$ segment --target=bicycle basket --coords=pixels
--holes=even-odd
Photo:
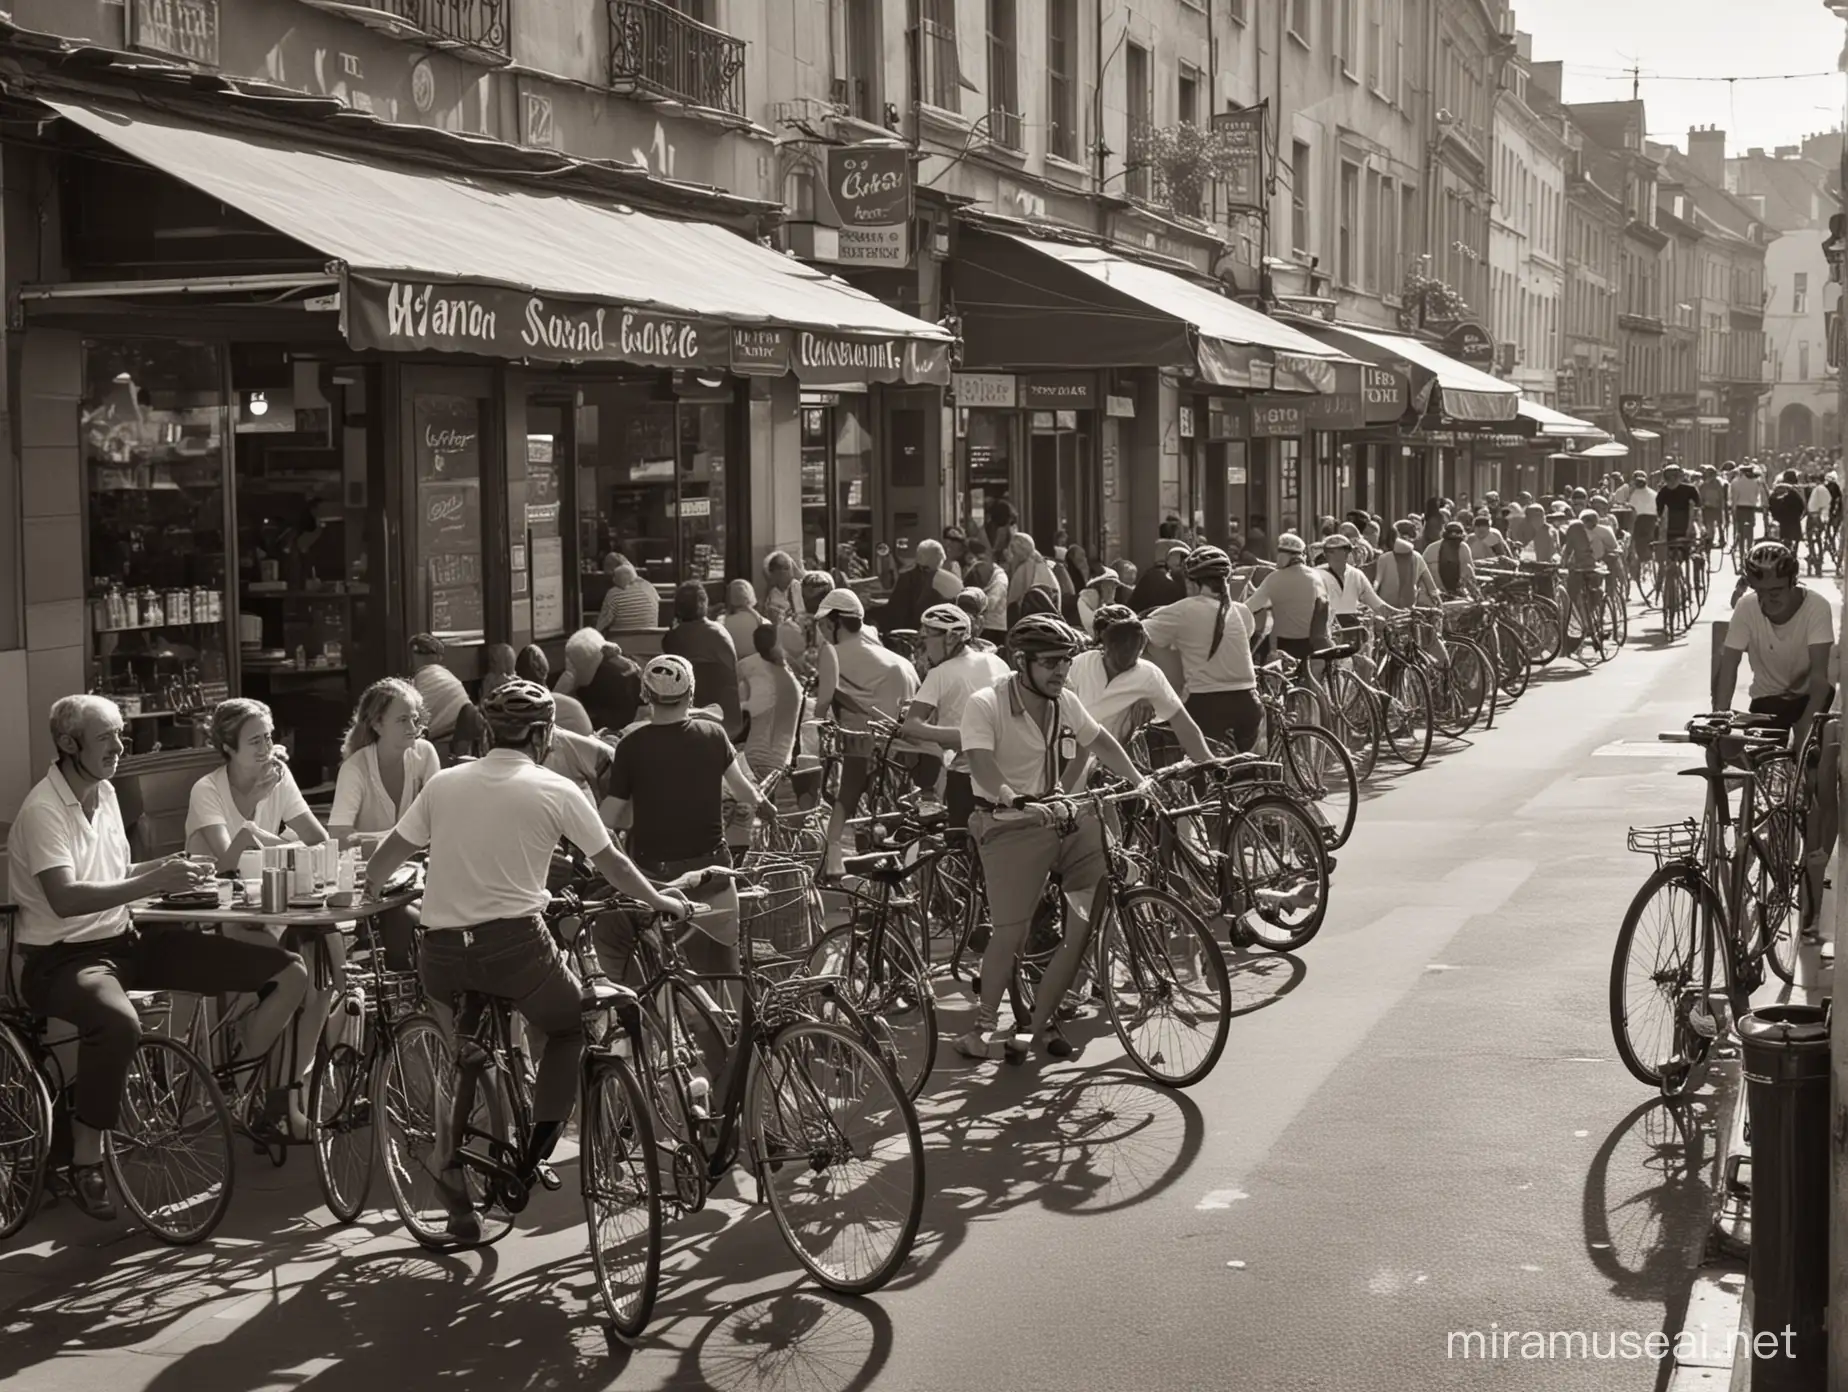
[[[1630,851],[1653,856],[1659,864],[1666,860],[1684,859],[1691,860],[1698,857],[1701,844],[1701,828],[1692,818],[1682,822],[1657,826],[1633,827],[1628,830],[1627,846]]]
[[[377,1009],[380,1016],[388,1020],[395,1020],[416,1011],[421,999],[421,990],[418,974],[414,971],[381,970],[376,975]]]
[[[823,909],[808,866],[796,859],[767,852],[749,852],[744,858],[743,868],[751,872],[757,883],[739,886],[741,955],[758,971],[777,976],[800,972],[819,934]]]

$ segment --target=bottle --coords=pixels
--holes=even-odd
[[[304,669],[308,666],[305,645],[298,644],[295,650],[295,667],[298,669]]]
[[[137,628],[141,625],[140,610],[140,599],[137,591],[130,589],[123,592],[123,619],[120,627],[130,629]]]

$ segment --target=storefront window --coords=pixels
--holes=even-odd
[[[992,539],[994,528],[992,515],[998,503],[1013,503],[1014,440],[1018,418],[1014,412],[976,409],[966,411],[965,457],[967,477],[968,524],[981,530]]]
[[[867,425],[865,400],[830,394],[831,400],[808,399],[802,407],[802,504],[804,564],[810,568],[842,571],[851,580],[871,575],[875,549],[872,437]]]
[[[90,686],[118,701],[128,725],[127,742],[136,754],[203,743],[203,714],[229,694],[225,450],[227,419],[223,354],[213,345],[168,341],[112,341],[86,344],[82,431],[89,533],[89,623],[93,637]]]
[[[1277,505],[1279,535],[1284,531],[1301,533],[1301,441],[1296,439],[1279,439],[1274,442],[1277,461],[1278,496]]]

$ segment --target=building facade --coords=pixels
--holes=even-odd
[[[1530,35],[1517,33],[1515,56],[1506,64],[1497,97],[1493,160],[1494,206],[1490,262],[1493,320],[1498,372],[1519,386],[1526,397],[1552,407],[1559,403],[1558,382],[1565,291],[1566,141],[1556,121],[1542,114],[1530,96],[1532,44]]]

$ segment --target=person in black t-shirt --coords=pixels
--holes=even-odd
[[[729,866],[732,860],[725,839],[725,793],[769,815],[773,810],[738,757],[720,724],[693,715],[694,674],[690,661],[672,654],[651,658],[642,671],[642,691],[649,703],[649,721],[625,734],[615,748],[607,787],[617,826],[629,826],[628,853],[642,873],[657,882],[716,865]],[[696,914],[682,948],[692,970],[709,975],[734,975],[738,970],[738,903],[735,889],[727,882],[695,896],[711,905],[709,912]],[[630,924],[600,920],[595,930],[600,960],[612,979],[623,980],[632,942]]]
[[[1797,472],[1793,469],[1787,469],[1773,490],[1767,507],[1779,529],[1779,540],[1794,549],[1800,544],[1803,520],[1807,506],[1807,499],[1799,484]]]
[[[1663,485],[1656,494],[1656,507],[1664,540],[1690,539],[1693,535],[1694,523],[1700,508],[1700,493],[1697,487],[1686,480],[1679,465],[1671,463],[1663,468]]]

